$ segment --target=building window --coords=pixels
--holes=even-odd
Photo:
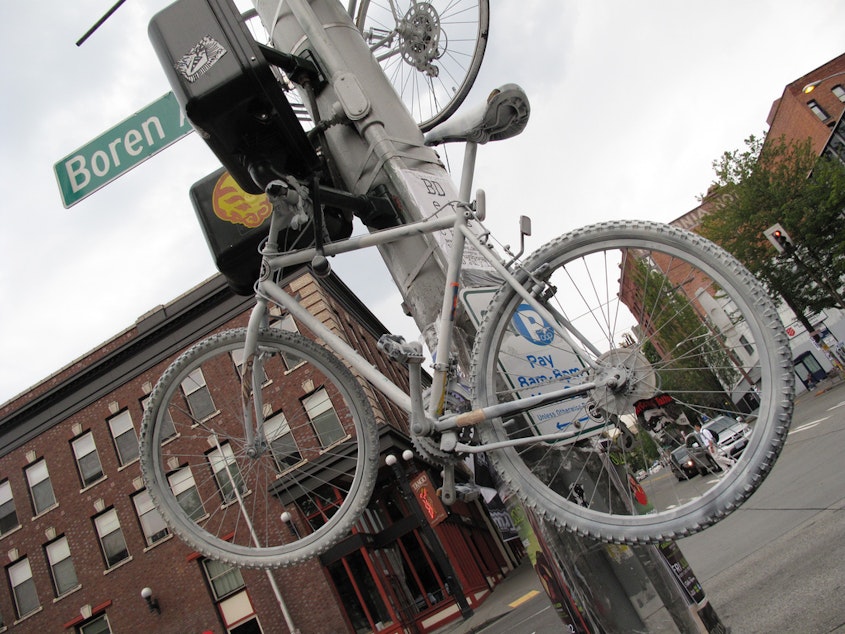
[[[215,449],[207,454],[220,492],[225,502],[233,502],[237,498],[232,485],[237,486],[238,490],[242,495],[246,493],[246,487],[241,473],[236,461],[232,448],[228,443],[223,443],[219,449]]]
[[[301,454],[283,413],[280,411],[265,421],[264,426],[265,439],[268,444],[279,471],[284,471],[302,460]]]
[[[242,348],[237,348],[231,352],[231,356],[234,364],[235,364],[239,377],[243,377],[244,372],[243,369],[243,364],[244,352]],[[261,367],[261,379],[260,384],[264,385],[269,382],[263,364]]]
[[[834,95],[842,102],[845,102],[845,88],[841,85],[835,85],[831,90]]]
[[[162,434],[161,436],[162,440],[166,440],[175,436],[176,436],[175,426],[169,409],[165,409],[162,421]],[[150,399],[149,395],[141,400],[142,410],[146,412]]]
[[[45,549],[52,576],[55,594],[58,597],[78,587],[79,583],[71,557],[69,546],[66,537],[60,537],[60,538],[46,545]]]
[[[822,121],[826,121],[829,117],[828,113],[814,100],[808,101],[808,106],[815,115]]]
[[[5,535],[20,526],[16,511],[10,483],[6,480],[0,484],[0,536]]]
[[[35,513],[37,516],[57,504],[46,463],[43,459],[26,468],[26,476],[29,486]]]
[[[201,421],[207,418],[216,412],[215,406],[212,400],[210,392],[207,386],[201,369],[199,368],[190,373],[187,378],[182,381],[181,386],[187,400],[192,416],[195,421]]]
[[[129,554],[116,511],[115,509],[111,509],[96,517],[94,520],[102,551],[106,562],[106,568],[111,568],[123,561],[129,558]]]
[[[111,634],[112,630],[111,630],[106,614],[101,614],[81,625],[76,628],[76,632],[79,634]]]
[[[169,530],[162,517],[156,508],[150,496],[149,492],[145,489],[134,495],[132,499],[146,540],[147,546],[150,546],[169,535]]]
[[[326,447],[343,438],[345,433],[333,407],[327,391],[323,387],[302,401],[322,446]]]
[[[168,476],[168,480],[175,497],[184,511],[188,514],[191,519],[196,520],[204,516],[205,512],[204,508],[191,471],[190,467],[184,467],[173,473]]]
[[[92,432],[89,432],[71,442],[83,488],[88,486],[102,479],[104,475],[102,467],[94,440]]]
[[[22,559],[8,568],[8,575],[15,603],[16,612],[18,618],[22,618],[38,610],[40,606],[31,569],[30,564],[27,558]]]
[[[239,590],[244,587],[244,583],[243,578],[239,569],[227,563],[220,562],[216,560],[204,559],[202,561],[204,571],[211,586],[215,600],[219,601]]]
[[[293,318],[290,314],[285,314],[272,324],[272,327],[295,333],[299,333],[298,328]],[[302,363],[301,359],[295,355],[282,353],[282,357],[286,367],[289,370]]]
[[[741,344],[748,355],[753,355],[755,351],[754,348],[744,335],[740,335],[739,340],[740,344]]]
[[[138,458],[139,452],[139,446],[137,437],[129,410],[125,410],[112,418],[108,422],[121,466],[126,465]]]

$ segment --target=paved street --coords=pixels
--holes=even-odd
[[[845,489],[845,383],[838,382],[822,393],[804,394],[797,402],[793,425],[782,455],[768,479],[742,508],[715,526],[678,543],[700,581],[713,607],[733,634],[769,634],[786,631],[804,634],[845,633]],[[442,631],[454,634],[547,634],[564,631],[532,570],[524,565],[496,589],[471,621],[455,623]]]
[[[845,383],[838,383],[822,394],[804,394],[798,401],[792,427],[784,451],[768,479],[743,507],[720,523],[698,535],[680,541],[680,545],[721,619],[732,628],[732,634],[786,632],[815,633],[845,631],[845,534]]]

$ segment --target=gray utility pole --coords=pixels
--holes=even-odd
[[[439,204],[458,199],[457,189],[436,153],[424,145],[422,133],[408,113],[339,0],[253,0],[262,22],[271,29],[273,46],[286,53],[314,58],[323,72],[333,80],[312,101],[303,99],[314,121],[331,118],[339,103],[354,126],[338,125],[325,130],[325,143],[344,185],[351,193],[364,194],[381,185],[404,202],[402,221],[416,221],[434,213]],[[719,631],[705,626],[690,607],[692,603],[679,583],[667,578],[666,570],[655,571],[653,566],[632,566],[630,562],[653,559],[639,553],[624,565],[615,565],[605,546],[546,526],[543,530],[556,536],[549,541],[558,565],[567,567],[566,576],[580,586],[577,592],[597,631],[614,632],[647,631],[647,615],[639,613],[645,602],[655,599],[664,603],[673,623],[683,632]],[[433,351],[434,327],[442,304],[446,266],[443,252],[431,236],[417,236],[379,249],[407,307],[430,347]],[[466,319],[461,323],[466,336],[458,342],[459,352],[471,349],[473,326]],[[602,591],[612,587],[612,609]]]

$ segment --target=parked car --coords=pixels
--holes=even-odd
[[[704,428],[716,433],[718,439],[717,444],[725,454],[732,458],[739,457],[747,445],[751,433],[751,429],[750,425],[725,415],[721,415],[703,425]]]
[[[671,452],[669,464],[672,471],[679,481],[687,480],[699,474],[704,475],[710,472],[719,472],[721,469],[706,449],[699,444],[695,436],[691,434],[687,441],[687,445],[678,447]]]

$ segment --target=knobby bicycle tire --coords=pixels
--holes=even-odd
[[[342,362],[320,346],[298,334],[272,328],[259,333],[261,408],[265,416],[264,443],[247,443],[242,422],[241,386],[242,358],[246,328],[216,334],[190,348],[168,367],[154,388],[141,427],[141,469],[148,491],[169,528],[203,555],[241,567],[265,567],[291,565],[316,556],[345,536],[370,500],[378,467],[378,436],[373,413],[361,386]]]
[[[606,541],[625,543],[653,543],[692,534],[722,519],[746,500],[769,473],[785,441],[792,412],[794,385],[791,351],[776,308],[762,285],[735,259],[705,238],[671,226],[639,221],[615,221],[586,227],[549,242],[524,262],[520,276],[526,288],[534,288],[557,321],[579,331],[593,350],[574,350],[563,342],[557,325],[548,324],[510,286],[503,286],[492,300],[481,325],[472,356],[475,407],[509,401],[598,378],[614,367],[630,379],[623,390],[593,389],[588,395],[535,409],[507,420],[495,419],[478,426],[483,443],[560,432],[570,437],[491,451],[490,458],[503,481],[536,513],[564,529]],[[719,426],[719,451],[737,461],[732,467],[695,478],[704,444],[692,425]],[[585,370],[590,359],[598,369]],[[677,471],[692,468],[692,475]]]

